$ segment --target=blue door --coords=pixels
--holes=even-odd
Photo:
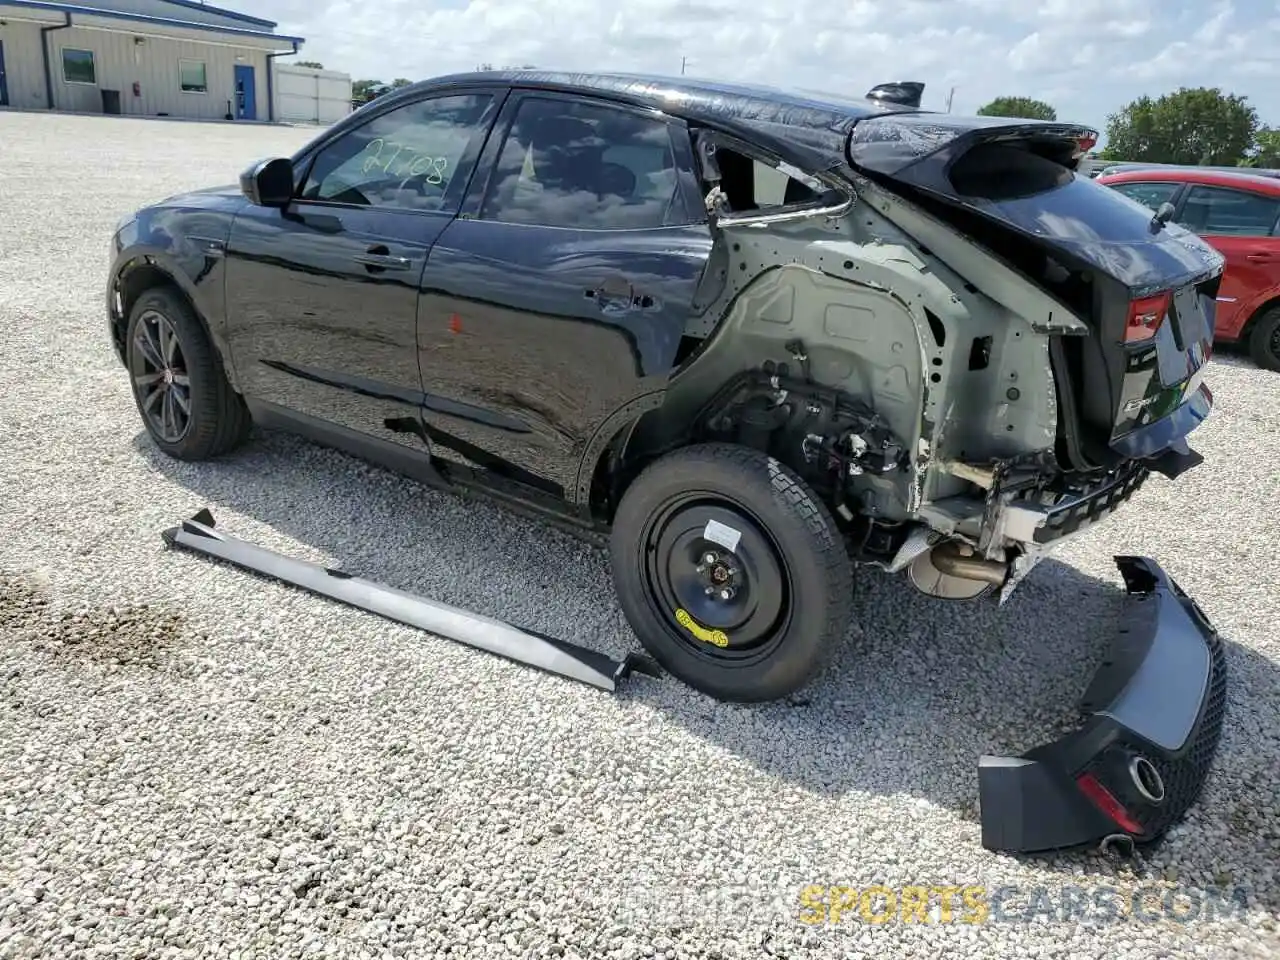
[[[235,91],[235,118],[241,120],[256,120],[256,97],[255,68],[251,65],[236,65],[234,69]]]
[[[3,41],[0,39],[0,107],[9,106],[5,68]]]

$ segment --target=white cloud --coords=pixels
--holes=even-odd
[[[1033,32],[1017,42],[1009,52],[1007,59],[1010,66],[1015,73],[1021,73],[1031,68],[1039,61],[1043,53],[1043,44],[1039,32]]]
[[[1249,97],[1267,123],[1280,124],[1280,56],[1274,43],[1252,43],[1280,8],[1273,0],[1190,0],[1178,6],[1159,0],[852,0],[754,0],[631,0],[627,5],[591,0],[368,0],[212,0],[280,22],[279,30],[308,38],[302,54],[363,79],[424,78],[480,65],[533,64],[551,69],[637,71],[676,75],[687,56],[689,74],[859,94],[886,80],[920,80],[926,83],[925,107],[942,109],[951,86],[956,86],[953,110],[970,113],[997,95],[1022,95],[1048,99],[1063,118],[1105,127],[1106,117],[1140,94],[1159,95],[1182,86],[1217,86]]]
[[[1086,43],[1074,52],[1071,59],[1071,63],[1073,67],[1082,68],[1087,68],[1093,66],[1098,60],[1099,55],[1097,45],[1093,43]]]
[[[1219,5],[1211,17],[1204,22],[1194,35],[1195,42],[1199,44],[1214,44],[1220,41],[1234,15],[1234,6],[1230,1]]]

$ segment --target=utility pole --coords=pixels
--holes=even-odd
[[[685,75],[686,68],[687,62],[687,56],[682,56],[681,69],[681,76]]]
[[[952,86],[950,89],[946,102],[946,112],[950,113],[952,109],[952,104],[956,87]]]

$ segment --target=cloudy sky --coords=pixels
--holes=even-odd
[[[998,94],[1031,95],[1054,103],[1060,117],[1104,127],[1107,115],[1142,93],[1157,95],[1184,85],[1217,86],[1249,97],[1267,124],[1280,126],[1280,0],[767,0],[628,0],[323,0],[222,0],[221,5],[279,21],[279,31],[308,38],[302,56],[365,79],[422,78],[490,63],[573,69],[643,71],[677,75],[686,56],[688,74],[862,93],[877,82],[915,79],[927,83],[924,107],[941,110],[953,86],[955,112],[971,112]]]

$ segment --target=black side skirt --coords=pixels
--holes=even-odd
[[[620,681],[634,672],[658,678],[662,672],[650,658],[630,653],[622,660],[615,660],[602,653],[424,598],[341,571],[289,557],[214,530],[215,521],[209,510],[201,510],[193,518],[162,532],[164,542],[261,574],[448,639],[612,692]]]

